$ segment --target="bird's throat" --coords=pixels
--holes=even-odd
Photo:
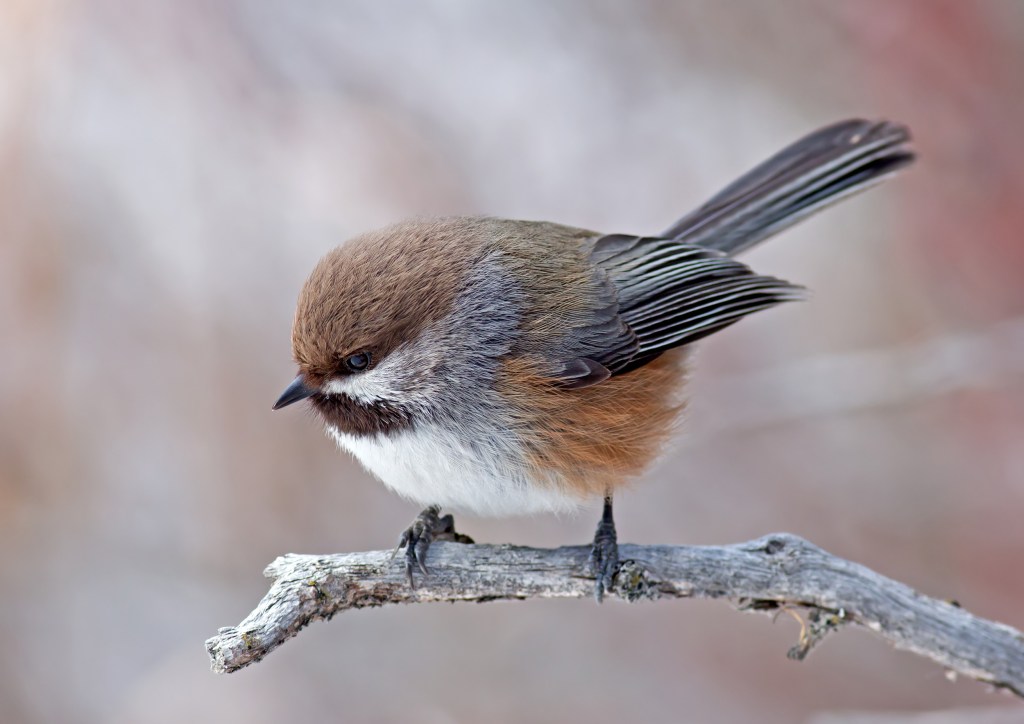
[[[326,394],[318,393],[310,398],[314,408],[324,419],[326,423],[347,434],[364,436],[375,435],[387,435],[410,429],[414,426],[414,418],[410,412],[398,404],[385,400],[378,400],[371,402],[359,401],[345,394]]]

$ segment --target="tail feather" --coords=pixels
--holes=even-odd
[[[699,208],[681,219],[663,233],[664,237],[734,255],[781,231],[809,215],[841,199],[874,185],[913,161],[915,155],[908,145],[911,136],[905,127],[886,121],[869,121],[854,119],[827,126],[795,142],[739,178]]]

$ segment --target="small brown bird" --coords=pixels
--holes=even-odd
[[[764,162],[657,236],[606,234],[551,223],[474,217],[408,221],[354,238],[321,259],[301,291],[291,340],[299,374],[274,405],[274,410],[308,398],[337,442],[397,493],[428,507],[401,536],[410,584],[416,566],[426,575],[425,556],[432,539],[463,539],[441,507],[495,516],[572,509],[592,499],[604,498],[604,511],[594,539],[591,559],[598,601],[613,583],[618,561],[611,497],[618,487],[641,473],[664,446],[681,411],[688,345],[754,312],[801,298],[801,287],[756,273],[731,257],[829,204],[879,181],[913,161],[907,129],[894,123],[850,120],[819,129]]]

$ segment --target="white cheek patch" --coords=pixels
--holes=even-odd
[[[378,374],[381,368],[376,368],[363,373],[357,373],[347,377],[330,379],[323,389],[329,394],[344,394],[358,401],[366,403],[372,403],[389,396],[388,376]]]
[[[401,380],[401,372],[405,364],[406,353],[403,347],[395,350],[380,364],[368,370],[329,380],[322,389],[329,394],[344,394],[360,402],[370,404],[382,400],[396,401],[403,396],[396,391]]]

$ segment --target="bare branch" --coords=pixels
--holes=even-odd
[[[667,598],[725,598],[745,610],[794,613],[801,621],[800,642],[788,654],[800,660],[826,633],[848,624],[863,626],[897,647],[924,656],[955,672],[1024,696],[1024,635],[1008,626],[978,618],[952,603],[930,598],[858,564],[833,556],[800,538],[787,534],[775,534],[750,542],[726,546],[619,546],[623,562],[612,595],[628,600]],[[410,589],[400,559],[390,562],[390,551],[315,556],[288,554],[277,559],[264,573],[275,581],[256,609],[238,627],[224,628],[205,643],[215,672],[231,672],[258,661],[313,620],[327,619],[344,610],[397,603],[543,598],[584,598],[592,596],[593,578],[587,570],[588,546],[540,549],[502,545],[471,545],[437,542],[430,550],[431,575]]]

